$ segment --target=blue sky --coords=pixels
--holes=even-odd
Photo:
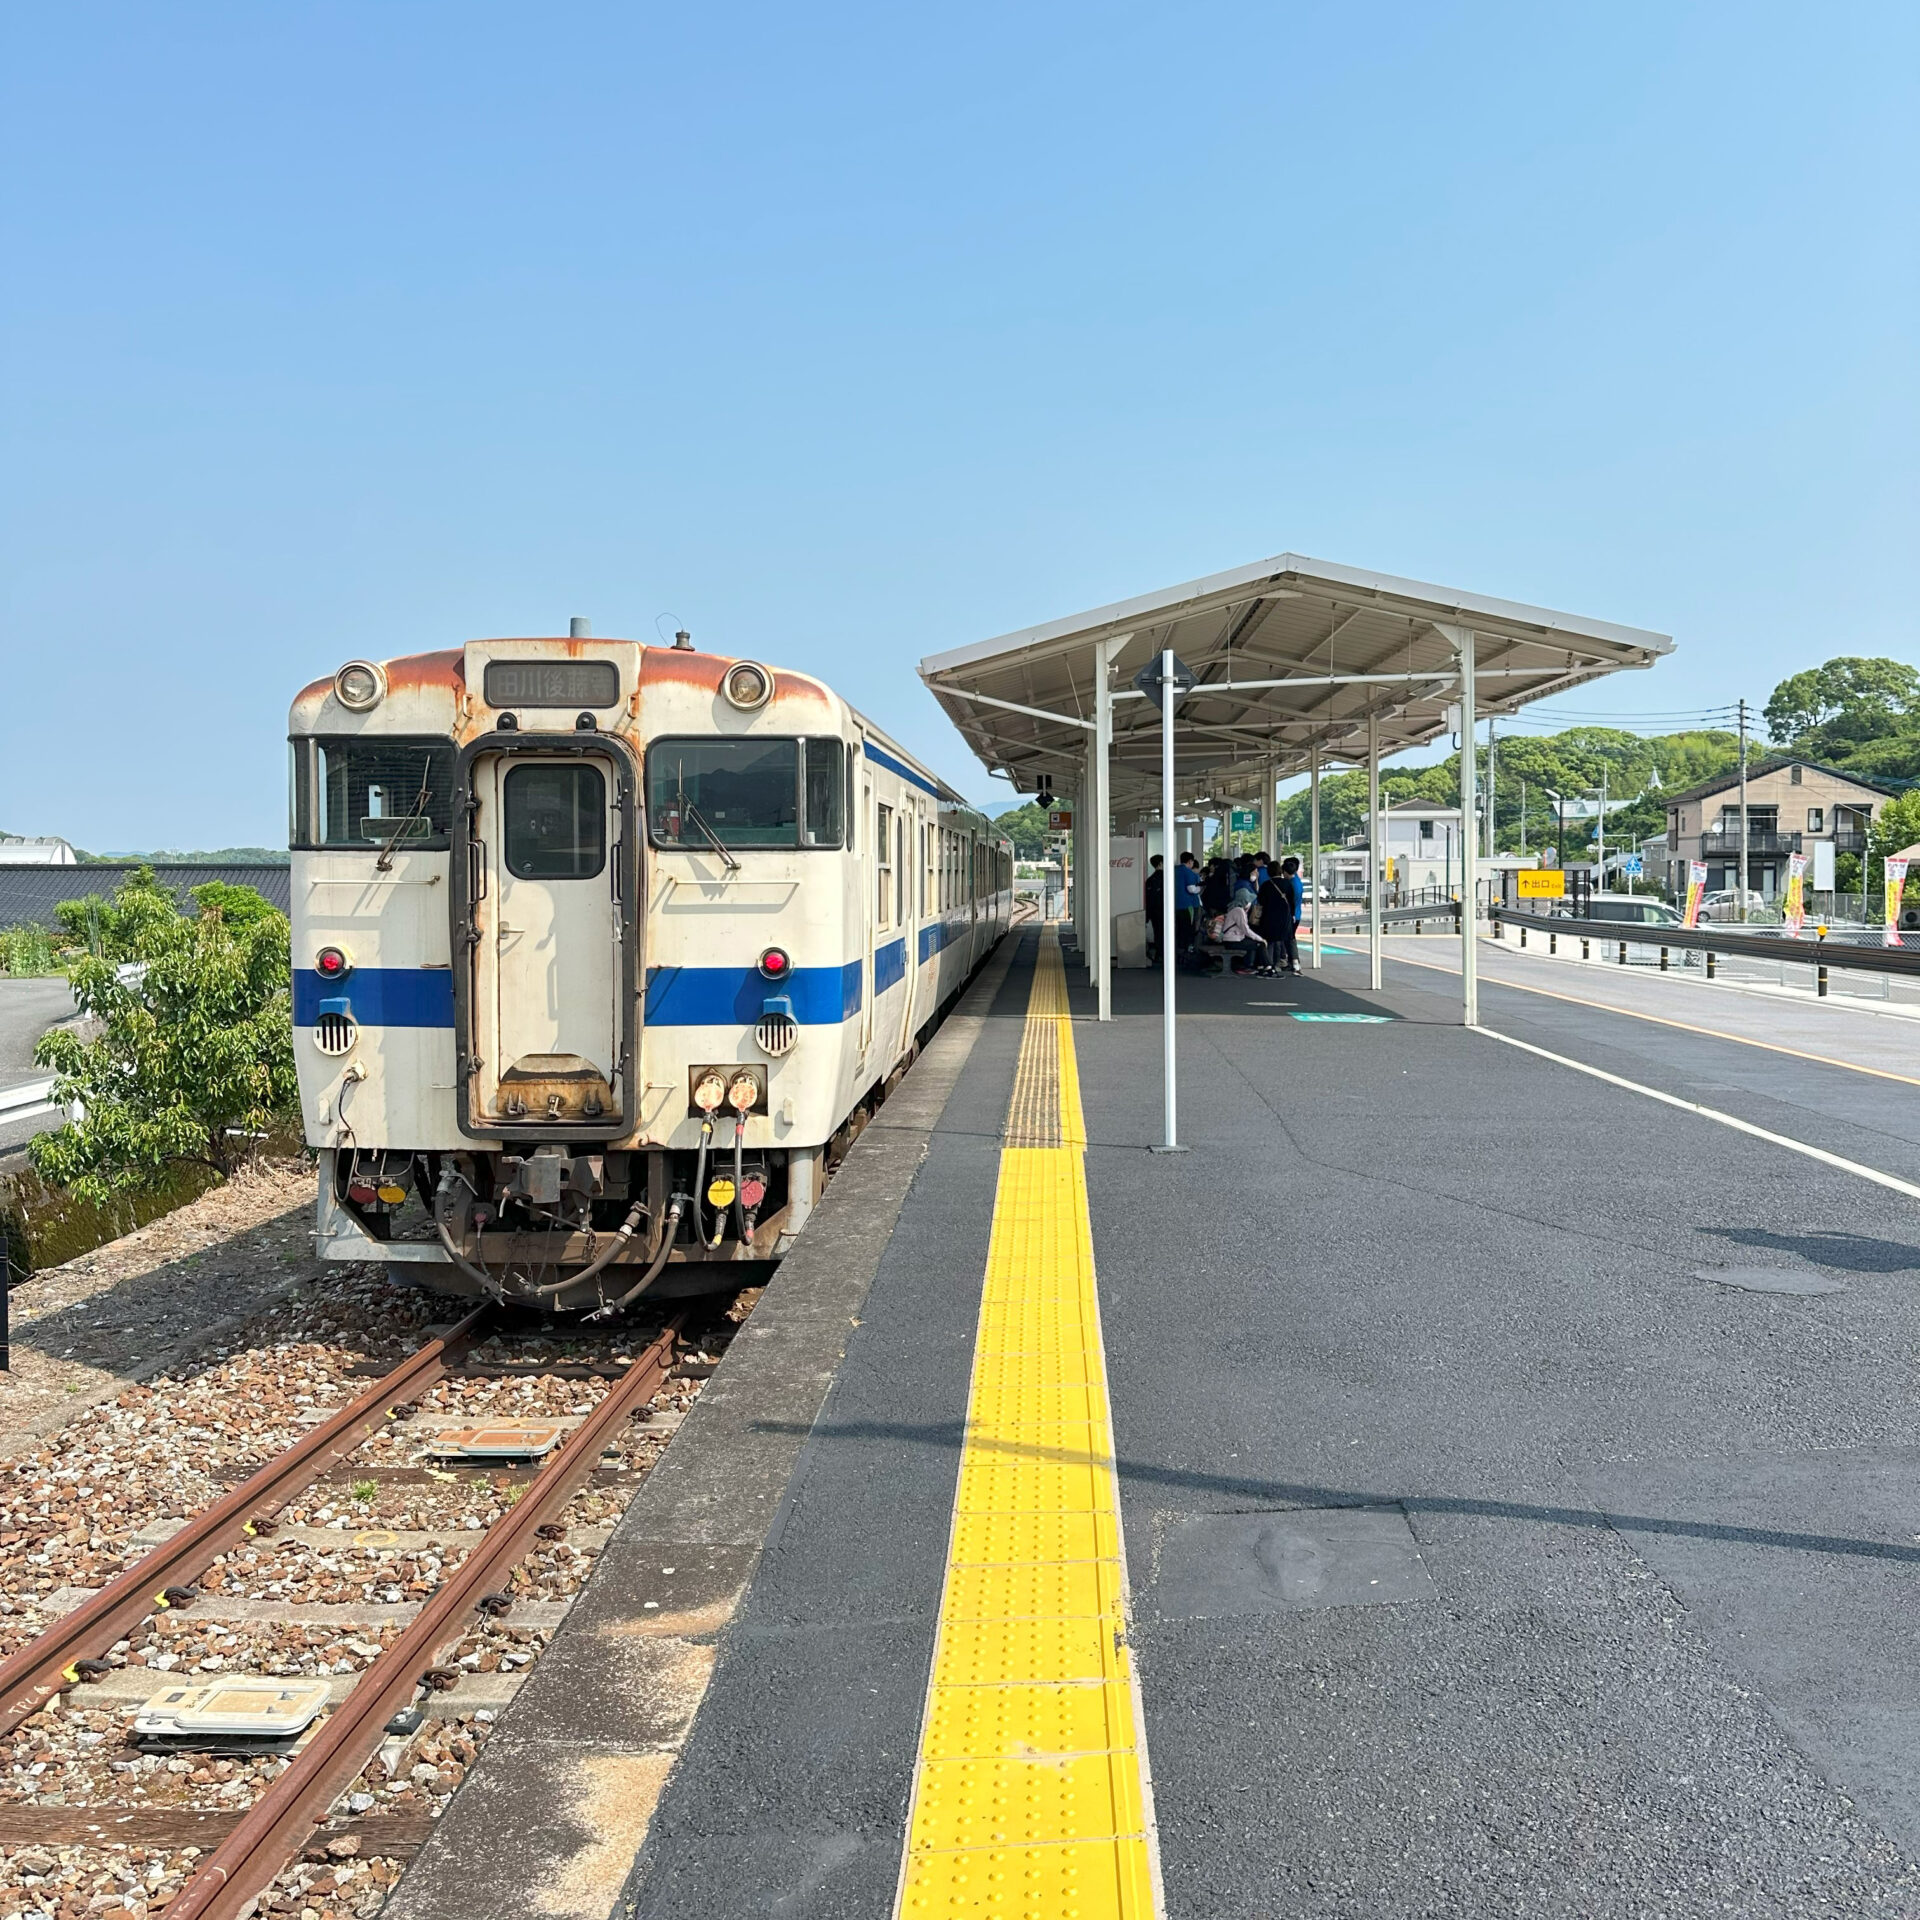
[[[0,825],[107,848],[277,842],[283,833],[284,710],[294,688],[356,654],[388,655],[592,618],[597,632],[651,638],[665,613],[710,645],[820,672],[969,792],[999,798],[914,678],[919,656],[1284,549],[1672,631],[1673,659],[1591,695],[1593,710],[1714,708],[1837,651],[1915,655],[1920,11],[1903,3],[1808,10],[1763,5],[767,8],[448,4],[102,7],[10,8],[0,35],[0,418]]]

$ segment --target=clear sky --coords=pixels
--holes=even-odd
[[[1757,4],[772,7],[445,3],[61,5],[8,7],[0,35],[0,826],[112,849],[282,840],[285,706],[296,687],[342,662],[593,620],[597,633],[646,637],[684,622],[700,642],[821,673],[969,793],[1002,799],[916,682],[920,656],[1286,549],[1672,632],[1677,653],[1652,674],[1605,682],[1588,706],[1678,713],[1766,695],[1784,673],[1842,650],[1916,657],[1913,580],[1920,512],[1920,7]]]

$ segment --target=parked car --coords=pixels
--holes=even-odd
[[[1668,904],[1650,896],[1597,891],[1590,895],[1587,917],[1598,920],[1665,926],[1681,925],[1682,915]]]
[[[1699,917],[1701,923],[1718,922],[1738,922],[1740,915],[1740,894],[1738,889],[1723,889],[1705,895]],[[1760,892],[1750,889],[1746,892],[1746,906],[1748,914],[1763,913],[1767,910],[1767,902]]]

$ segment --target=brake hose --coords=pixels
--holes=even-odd
[[[713,1121],[710,1113],[703,1117],[697,1158],[692,1200],[696,1238],[705,1242],[705,1229],[703,1198],[709,1147],[713,1132]]]
[[[686,1203],[685,1194],[674,1194],[664,1225],[659,1248],[648,1268],[639,1281],[623,1295],[585,1316],[588,1321],[603,1319],[623,1309],[654,1283],[666,1265],[675,1241]]]
[[[532,1287],[517,1285],[509,1293],[504,1281],[470,1262],[456,1249],[439,1204],[434,1207],[435,1225],[445,1250],[458,1268],[481,1282],[491,1296],[501,1300],[533,1301],[551,1298],[599,1275],[633,1237],[646,1213],[645,1201],[636,1201],[604,1250],[578,1272],[559,1281]],[[440,1198],[447,1196],[455,1178],[450,1163],[440,1182]],[[664,1244],[671,1245],[671,1229],[666,1234]]]

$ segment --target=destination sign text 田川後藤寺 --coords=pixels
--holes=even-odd
[[[493,660],[485,666],[484,691],[487,704],[497,708],[528,707],[605,708],[619,703],[620,681],[618,665],[610,660],[566,661]]]

